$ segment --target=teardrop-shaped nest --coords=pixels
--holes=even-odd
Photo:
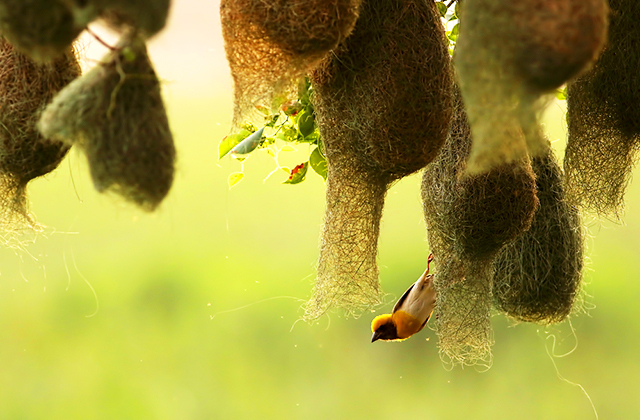
[[[499,165],[546,153],[547,145],[539,125],[539,116],[548,101],[543,95],[550,92],[576,77],[595,61],[605,42],[607,31],[607,0],[473,0],[461,2],[461,28],[455,55],[456,64],[474,138],[469,158],[468,171],[473,174],[483,173]]]
[[[351,36],[311,74],[316,115],[328,164],[325,226],[322,235],[317,279],[313,297],[306,307],[305,319],[314,319],[322,315],[331,307],[340,307],[353,316],[380,303],[377,259],[377,242],[386,192],[391,182],[418,170],[434,159],[446,136],[451,112],[451,87],[452,79],[446,38],[435,4],[421,0],[366,0],[362,5],[359,19]]]
[[[160,90],[160,84],[148,56],[144,41],[136,36],[126,36],[120,43],[102,62],[61,91],[43,113],[39,123],[39,128],[45,137],[59,140],[79,146],[86,154],[95,188],[100,192],[111,191],[149,211],[154,210],[166,196],[173,182],[176,152]]]
[[[529,230],[501,250],[494,262],[494,273],[493,295],[496,308],[518,321],[546,324],[562,322],[572,311],[579,294],[582,277],[583,259],[583,233],[578,209],[567,202],[563,184],[563,174],[551,149],[546,155],[534,158],[532,164],[536,176],[537,194],[540,204]]]
[[[238,125],[248,116],[256,105],[271,106],[271,101],[278,96],[290,94],[297,85],[296,81],[320,62],[333,49],[351,33],[356,21],[361,0],[222,0],[220,6],[221,21],[227,57],[233,78],[235,103],[234,124]]]
[[[436,308],[435,325],[442,359],[453,364],[471,365],[476,364],[489,364],[491,360],[491,347],[493,343],[490,321],[492,301],[491,292],[493,271],[492,262],[499,251],[529,228],[538,203],[535,186],[535,177],[528,161],[524,160],[498,166],[485,174],[470,176],[465,174],[466,162],[471,146],[472,137],[461,95],[456,91],[454,113],[449,136],[437,158],[425,168],[422,185],[423,206],[430,247],[434,255],[437,269],[434,280],[438,303]]]

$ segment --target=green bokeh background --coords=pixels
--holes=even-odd
[[[156,214],[144,214],[112,196],[97,195],[92,186],[83,155],[73,152],[57,171],[30,187],[33,213],[50,229],[25,251],[0,249],[0,419],[590,419],[596,416],[582,389],[560,379],[547,352],[557,340],[556,353],[575,352],[554,360],[562,376],[585,387],[602,419],[632,419],[640,416],[640,365],[637,358],[640,234],[640,185],[630,187],[624,225],[587,219],[592,237],[588,240],[587,300],[594,306],[587,315],[571,318],[575,334],[567,323],[547,329],[531,325],[514,326],[502,316],[493,317],[495,340],[493,367],[489,370],[471,368],[447,370],[438,357],[436,335],[429,329],[403,343],[369,343],[371,314],[349,320],[335,313],[312,326],[299,321],[301,301],[310,297],[324,207],[324,182],[310,171],[306,182],[297,186],[281,185],[284,172],[263,183],[274,162],[264,153],[245,162],[246,178],[229,192],[226,176],[241,167],[229,158],[217,163],[217,143],[228,132],[231,110],[230,82],[222,51],[215,3],[203,5],[197,0],[176,0],[170,27],[152,45],[153,56],[166,83],[165,93],[179,154],[178,176],[171,194]],[[419,176],[412,176],[396,184],[389,192],[381,230],[379,258],[383,288],[389,294],[384,311],[424,271],[428,250],[419,197]],[[562,109],[556,103],[550,107],[547,128],[560,151],[565,137]],[[291,167],[303,159],[308,147],[284,159]]]

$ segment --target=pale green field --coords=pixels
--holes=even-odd
[[[274,165],[266,155],[252,157],[245,165],[246,179],[229,192],[227,174],[239,170],[239,164],[226,159],[217,163],[217,144],[227,133],[231,110],[229,78],[223,64],[215,1],[205,5],[199,0],[176,0],[173,25],[152,47],[161,74],[167,81],[167,100],[179,155],[177,179],[170,195],[156,214],[145,214],[114,198],[94,192],[83,155],[73,152],[57,171],[30,186],[33,213],[50,229],[25,251],[0,249],[0,420],[150,419],[171,420],[244,419],[493,419],[596,419],[592,406],[581,389],[560,379],[553,364],[567,380],[580,384],[588,393],[601,419],[635,419],[640,417],[640,364],[638,358],[640,275],[640,183],[629,188],[626,226],[590,221],[589,264],[585,277],[589,303],[595,306],[589,315],[572,318],[575,336],[567,323],[547,330],[533,325],[512,325],[502,316],[493,317],[495,340],[493,368],[485,372],[472,368],[447,370],[438,358],[436,334],[428,329],[404,343],[369,343],[371,314],[349,320],[336,313],[312,326],[299,321],[301,302],[310,296],[324,208],[324,184],[311,171],[306,182],[297,186],[281,185],[282,178],[261,182]],[[412,176],[396,184],[388,194],[380,237],[379,259],[383,288],[389,295],[384,310],[423,272],[428,252],[419,196],[419,176]],[[554,107],[548,124],[552,139],[563,138],[561,109]],[[548,356],[555,336],[559,355],[577,346],[573,354],[553,360]],[[303,158],[291,157],[291,167]]]
[[[438,358],[435,333],[429,330],[403,343],[369,343],[371,314],[354,320],[335,314],[313,326],[299,322],[301,300],[310,296],[323,210],[323,181],[313,173],[299,186],[280,185],[279,180],[262,181],[272,165],[266,155],[246,162],[247,179],[229,192],[225,177],[239,165],[228,160],[216,163],[216,145],[227,129],[211,116],[229,114],[228,97],[217,100],[172,99],[169,108],[180,154],[178,176],[172,193],[157,214],[143,214],[112,197],[98,195],[91,186],[83,155],[74,153],[48,179],[36,181],[31,189],[32,207],[41,222],[57,229],[46,237],[40,237],[26,252],[1,251],[0,304],[0,418],[5,419],[360,419],[417,418],[426,419],[595,419],[590,403],[580,389],[560,380],[544,347],[551,348],[550,332],[558,338],[558,353],[570,350],[576,342],[567,324],[548,330],[529,325],[512,326],[501,316],[495,317],[494,366],[485,373],[473,368],[446,370]],[[630,189],[626,225],[595,224],[589,241],[590,269],[586,274],[588,298],[596,307],[589,315],[572,319],[579,345],[573,354],[555,361],[564,377],[585,387],[602,419],[632,419],[640,413],[637,354],[639,273],[640,211],[638,184]],[[388,196],[380,241],[381,280],[392,301],[422,272],[428,252],[420,207],[417,175],[394,185]],[[92,291],[82,275],[95,290],[99,304],[98,313]],[[252,304],[235,312],[215,313]]]

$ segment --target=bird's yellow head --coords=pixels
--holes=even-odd
[[[397,333],[397,329],[391,314],[384,314],[382,315],[376,316],[372,322],[371,327],[373,334],[371,341],[372,342],[379,340],[400,340]]]

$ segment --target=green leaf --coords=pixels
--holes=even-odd
[[[297,101],[291,101],[286,103],[281,106],[280,110],[286,115],[290,117],[297,115],[303,108],[303,104],[300,102],[296,100]]]
[[[458,1],[455,3],[454,10],[454,15],[456,18],[460,18],[459,17],[460,8],[459,10],[460,5],[460,1]]]
[[[452,41],[456,43],[459,35],[459,23],[457,23],[448,34],[448,38]]]
[[[327,170],[328,170],[326,158],[322,154],[319,147],[313,150],[309,158],[309,163],[312,169],[326,181],[327,177]]]
[[[228,180],[229,190],[243,179],[244,175],[242,172],[236,172],[229,175]]]
[[[567,100],[567,92],[566,88],[561,88],[563,89],[557,89],[556,92],[556,98],[560,100]]]
[[[226,155],[237,145],[252,133],[244,129],[239,133],[227,135],[220,143],[219,146],[219,160],[223,158]]]
[[[306,137],[312,134],[315,130],[315,119],[312,113],[307,110],[303,111],[298,117],[297,122],[298,129],[302,135],[302,136]]]
[[[443,3],[445,2],[436,2],[436,5],[441,16],[441,17],[445,17],[445,16],[447,12],[447,6]]]
[[[243,157],[250,153],[258,147],[262,141],[262,137],[264,132],[264,127],[263,127],[243,140],[234,147],[232,149],[230,152],[235,157]]]
[[[121,51],[121,53],[123,57],[126,62],[131,62],[135,61],[136,57],[136,53],[129,47],[124,47]]]
[[[310,99],[312,88],[309,78],[305,77],[299,84],[298,95],[299,100],[302,104],[302,105],[306,107],[310,104]]]
[[[268,108],[266,106],[262,105],[255,105],[255,109],[264,115],[265,117],[269,116],[270,112]]]
[[[282,184],[297,184],[302,182],[306,179],[306,175],[309,166],[309,162],[305,162],[298,165],[291,171],[289,178]]]

